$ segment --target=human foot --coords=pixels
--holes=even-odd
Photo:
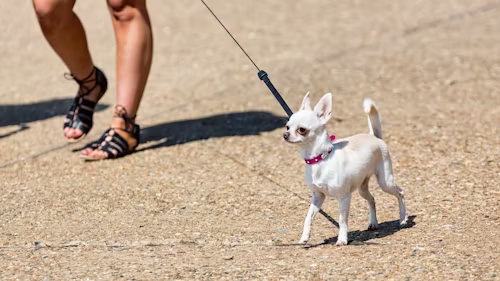
[[[140,129],[139,125],[135,125],[135,117],[128,117],[125,108],[118,105],[115,109],[115,114],[110,128],[103,134],[99,140],[90,144],[82,151],[80,156],[86,160],[99,160],[116,158],[121,157],[134,152],[140,141],[139,137]]]
[[[80,140],[89,132],[93,125],[93,115],[96,104],[103,96],[107,89],[107,80],[103,72],[99,68],[94,67],[89,75],[85,78],[80,80],[71,74],[67,74],[66,78],[75,80],[79,85],[79,90],[69,111],[64,122],[64,135],[68,141],[75,141]]]

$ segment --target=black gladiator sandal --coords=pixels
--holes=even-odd
[[[95,66],[89,75],[85,78],[81,80],[77,79],[74,75],[67,73],[65,74],[65,78],[74,80],[79,84],[80,88],[67,115],[63,128],[73,128],[81,130],[83,132],[82,136],[76,139],[68,139],[69,142],[74,142],[82,140],[92,128],[93,124],[93,114],[97,102],[93,102],[84,98],[92,92],[96,87],[100,86],[100,92],[98,98],[100,101],[107,89],[107,79],[103,72]],[[89,88],[84,84],[95,81],[95,85]],[[90,78],[95,75],[95,78]]]
[[[91,161],[120,158],[127,155],[133,153],[139,144],[140,140],[140,126],[135,123],[135,117],[128,117],[125,109],[122,106],[116,105],[114,117],[122,118],[125,122],[125,128],[110,128],[102,135],[100,139],[86,146],[83,150],[90,148],[93,150],[99,150],[107,153],[107,158],[94,158],[87,155],[81,155],[81,157],[87,161]],[[124,138],[117,133],[117,131],[125,132],[131,136],[136,140],[136,144],[132,148]],[[134,126],[130,129],[128,129],[132,125]]]

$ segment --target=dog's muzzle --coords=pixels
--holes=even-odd
[[[289,132],[285,132],[284,134],[283,132],[283,138],[286,140],[288,140],[289,136],[290,138],[290,133]]]

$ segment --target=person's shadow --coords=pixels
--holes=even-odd
[[[150,142],[160,142],[137,150],[140,151],[175,145],[212,138],[234,136],[244,136],[257,135],[263,132],[268,132],[285,126],[288,118],[274,115],[272,113],[259,111],[252,111],[248,112],[240,112],[223,114],[199,119],[185,120],[161,124],[141,129],[141,143],[144,144]]]
[[[0,127],[18,125],[20,128],[14,131],[4,135],[0,135],[0,138],[6,137],[30,128],[26,124],[26,123],[43,120],[57,116],[66,115],[74,99],[75,98],[67,98],[65,99],[54,99],[37,103],[23,104],[0,104]],[[107,108],[110,105],[104,105],[100,104],[96,106],[95,111],[101,111]]]

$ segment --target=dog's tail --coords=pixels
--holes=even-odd
[[[368,117],[368,121],[370,133],[371,134],[380,139],[382,139],[382,132],[381,119],[378,112],[377,108],[373,100],[369,99],[365,99],[363,104],[364,110],[367,113]]]

